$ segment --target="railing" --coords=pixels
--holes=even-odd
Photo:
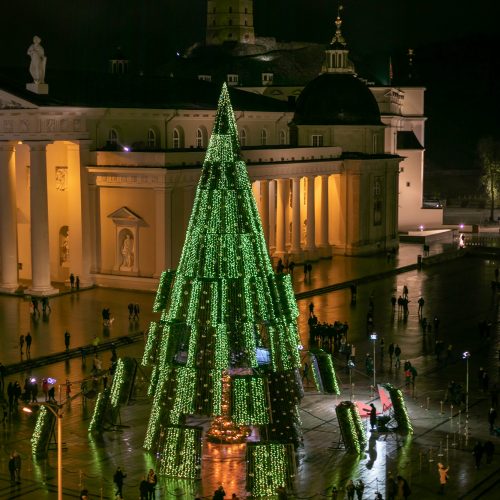
[[[481,233],[477,234],[471,234],[465,236],[465,246],[468,247],[496,248],[500,248],[500,233]]]

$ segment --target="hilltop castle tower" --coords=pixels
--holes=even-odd
[[[255,44],[255,36],[253,22],[253,0],[208,0],[207,4],[207,18],[206,45],[220,45],[226,42],[234,42],[246,44]]]

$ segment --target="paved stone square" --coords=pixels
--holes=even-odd
[[[498,297],[490,288],[497,262],[465,256],[446,263],[382,277],[358,285],[358,303],[352,307],[348,288],[299,300],[300,325],[304,346],[308,342],[307,319],[311,300],[320,321],[349,321],[349,342],[356,344],[358,363],[353,375],[355,400],[370,402],[372,379],[365,374],[363,359],[372,346],[366,332],[366,316],[370,294],[374,297],[374,327],[387,344],[398,341],[403,351],[402,359],[410,359],[418,371],[415,392],[404,392],[415,432],[410,440],[396,433],[371,433],[366,453],[359,457],[345,452],[339,445],[339,431],[335,415],[335,403],[349,398],[349,378],[345,371],[344,359],[334,359],[343,390],[342,396],[321,395],[308,385],[301,406],[305,445],[298,452],[296,498],[323,498],[334,483],[342,490],[349,478],[362,478],[366,485],[364,498],[371,499],[378,488],[385,495],[385,482],[388,472],[403,475],[411,484],[413,498],[431,499],[438,496],[437,461],[450,465],[448,498],[495,498],[500,469],[499,455],[500,439],[489,436],[487,418],[490,401],[489,393],[480,391],[477,379],[478,367],[483,366],[489,371],[491,384],[498,380]],[[89,344],[97,333],[102,339],[144,331],[155,316],[151,311],[154,294],[115,290],[94,289],[55,297],[51,302],[52,314],[35,322],[30,317],[28,303],[17,297],[0,296],[0,359],[6,366],[19,361],[18,336],[29,329],[33,335],[32,358],[64,350],[64,330],[71,331],[71,346]],[[66,406],[64,420],[64,498],[77,498],[82,483],[89,488],[92,497],[114,498],[112,477],[117,465],[127,471],[124,490],[124,499],[138,498],[138,485],[142,475],[151,467],[156,468],[155,458],[144,452],[141,447],[151,403],[145,394],[147,373],[139,373],[136,399],[121,411],[122,428],[91,438],[87,431],[93,400],[84,408],[79,397]],[[29,442],[35,418],[22,413],[0,427],[0,498],[44,499],[56,497],[56,452],[50,451],[47,460],[32,461]],[[219,481],[223,483],[228,497],[234,492],[245,497],[244,447],[207,444],[203,458],[201,483],[194,485],[183,481],[161,480],[156,498],[194,498],[196,493],[210,498]],[[403,245],[395,261],[369,258],[349,259],[338,257],[314,265],[311,282],[304,282],[301,272],[294,276],[296,291],[302,292],[415,263],[421,245]],[[453,379],[465,386],[465,365],[460,355],[463,350],[470,350],[470,439],[465,443],[464,434],[465,412],[444,403],[446,385]],[[418,321],[417,300],[421,294],[425,298],[424,315],[430,319],[437,315],[441,321],[438,338],[453,345],[453,356],[447,366],[437,364],[434,355],[435,332],[423,337]],[[74,380],[74,391],[78,392],[78,381],[89,373],[92,362],[76,358],[32,370],[32,376]],[[475,470],[471,450],[476,439],[492,439],[497,449],[492,463]],[[400,294],[405,283],[409,287],[410,313],[406,320],[392,313],[389,299],[393,292]],[[9,455],[15,448],[23,457],[22,484],[11,490],[7,465]],[[404,388],[404,374],[390,366],[386,355],[383,366],[377,357],[377,382],[390,382]],[[493,324],[489,342],[479,339],[477,324],[484,318]],[[119,356],[141,357],[143,342],[118,349]],[[109,306],[116,319],[111,328],[103,330],[100,310]],[[127,306],[130,301],[141,305],[140,321],[129,323]],[[8,378],[23,381],[26,373],[19,373]],[[110,354],[101,353],[105,368],[109,363]],[[210,422],[198,420],[198,424],[208,426]]]

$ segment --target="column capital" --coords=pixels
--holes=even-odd
[[[46,141],[40,140],[42,141],[27,140],[29,141],[23,141],[23,144],[25,144],[29,146],[31,151],[45,151],[47,146],[48,145],[53,143],[53,141]]]
[[[0,151],[8,151],[10,152],[14,150],[16,145],[18,144],[18,141],[6,140],[8,141],[0,141]]]

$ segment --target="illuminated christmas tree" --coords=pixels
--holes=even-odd
[[[142,363],[154,367],[149,392],[154,398],[144,445],[146,449],[156,452],[160,458],[160,474],[176,477],[196,477],[199,473],[201,450],[200,428],[187,426],[186,417],[194,415],[229,418],[237,426],[257,426],[261,444],[273,442],[271,463],[282,463],[281,454],[274,451],[281,444],[288,450],[300,441],[298,407],[301,391],[298,329],[296,323],[298,313],[289,274],[274,274],[245,164],[241,158],[236,125],[227,88],[223,85],[213,130],[202,171],[178,269],[162,273],[153,311],[161,313],[161,319],[151,324]],[[228,375],[230,379],[228,395],[230,416],[224,414],[225,397],[223,379]],[[270,479],[263,482],[275,489],[277,485]]]

